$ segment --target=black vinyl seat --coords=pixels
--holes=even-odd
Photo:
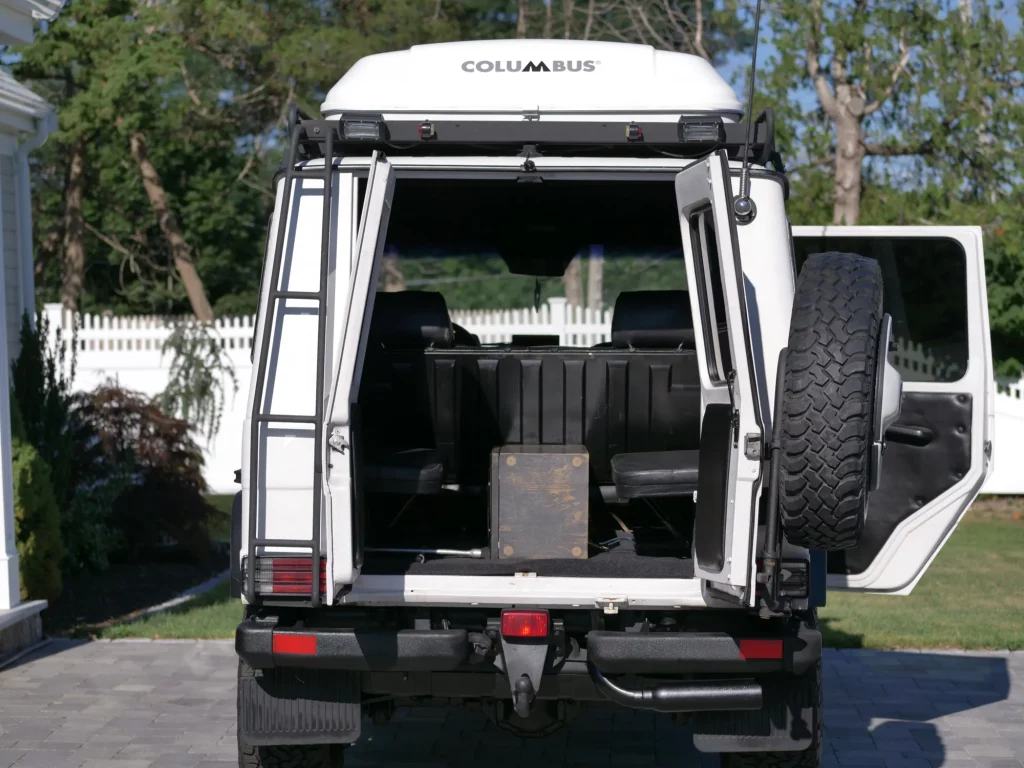
[[[695,349],[695,338],[688,292],[680,290],[647,290],[620,293],[616,300],[612,319],[611,347],[621,349]]]
[[[410,402],[409,392],[383,391],[380,406],[390,413],[398,416],[406,428],[405,433],[412,445],[401,446],[389,441],[389,435],[368,434],[367,457],[362,470],[367,490],[373,492],[418,495],[436,494],[442,492],[445,470],[442,454],[432,445],[430,425],[421,423],[421,414]],[[471,345],[477,338],[452,323],[444,298],[440,293],[421,291],[377,293],[369,335],[368,366],[370,373],[366,386],[372,391],[376,374],[374,358],[392,351],[449,349],[460,340]]]
[[[699,450],[678,450],[619,454],[611,459],[612,477],[618,498],[626,499],[689,495],[698,490]]]
[[[621,293],[616,301],[613,317],[610,347],[617,349],[640,350],[663,349],[693,349],[695,340],[687,291],[637,291]],[[611,473],[618,497],[625,499],[689,495],[698,489],[699,450],[666,450],[620,453],[611,458]]]

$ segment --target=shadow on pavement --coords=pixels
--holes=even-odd
[[[874,766],[893,768],[993,765],[1020,766],[1006,738],[1020,723],[1015,706],[980,712],[979,708],[1006,700],[1011,692],[1007,657],[994,654],[825,649],[825,767]],[[391,765],[415,757],[414,764],[422,767],[535,766],[628,764],[682,767],[720,765],[719,757],[695,752],[688,727],[676,725],[669,717],[617,708],[586,710],[565,729],[542,739],[520,739],[492,724],[481,712],[425,708],[401,710],[390,724],[376,727],[365,721],[362,741],[349,751],[352,765]]]

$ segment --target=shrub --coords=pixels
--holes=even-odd
[[[50,469],[34,447],[23,439],[24,430],[17,403],[11,402],[12,439],[12,476],[14,495],[15,535],[20,564],[21,599],[43,599],[54,601],[59,597],[62,587],[61,564],[63,551],[59,510],[53,491]]]
[[[110,527],[114,500],[131,484],[130,467],[104,453],[96,432],[80,413],[81,399],[72,389],[75,364],[73,335],[70,359],[66,358],[61,329],[56,329],[57,344],[52,348],[48,344],[48,321],[46,315],[39,315],[35,329],[25,314],[20,333],[21,351],[11,367],[12,413],[18,412],[18,435],[26,444],[31,445],[47,466],[60,521],[64,554],[62,568],[66,577],[82,570],[103,570],[116,537]]]
[[[208,557],[210,546],[207,530],[208,518],[214,511],[201,495],[208,489],[202,474],[204,456],[192,437],[189,422],[168,415],[141,394],[108,383],[80,398],[79,413],[95,432],[103,454],[111,461],[132,468],[130,487],[119,495],[113,507],[112,523],[118,531],[120,548],[128,554],[138,554],[170,538],[187,548],[197,558]]]

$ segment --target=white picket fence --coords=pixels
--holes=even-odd
[[[177,318],[160,316],[111,316],[81,315],[73,318],[58,305],[45,306],[52,338],[60,327],[66,345],[74,330],[76,362],[75,388],[86,392],[109,380],[152,397],[166,389],[171,358],[161,350]],[[551,298],[538,309],[500,310],[453,310],[452,320],[478,336],[483,343],[509,342],[514,334],[557,336],[562,346],[589,346],[610,340],[612,312],[570,306],[565,298]],[[226,405],[219,433],[205,446],[207,482],[214,492],[234,492],[233,476],[241,461],[242,426],[252,365],[250,358],[255,316],[218,318],[213,325],[239,384],[236,393],[225,376]],[[996,398],[995,469],[984,489],[987,493],[1024,494],[1024,440],[1024,379],[1017,381],[1000,381]],[[896,352],[897,363],[905,370],[945,373],[948,368],[917,344],[902,344]]]

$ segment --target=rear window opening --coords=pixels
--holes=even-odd
[[[527,174],[509,180],[448,180],[401,178],[397,180],[358,400],[359,424],[355,437],[363,481],[359,502],[364,523],[364,573],[510,575],[525,571],[546,576],[690,578],[702,413],[697,354],[672,180],[625,182],[534,179]],[[452,320],[503,310],[526,315],[560,297],[592,307],[574,316],[592,321],[611,309],[610,332],[588,344],[581,334],[559,336],[510,322],[494,335]],[[479,551],[479,557],[432,554],[431,550]],[[581,469],[571,480],[573,457]]]

